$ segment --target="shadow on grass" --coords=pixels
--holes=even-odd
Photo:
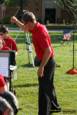
[[[65,114],[63,115],[68,114],[69,115],[69,114],[73,115],[77,115],[77,110],[73,109],[63,109],[60,113],[62,113],[62,115]],[[53,115],[53,113],[59,113],[58,111],[53,111],[52,110],[51,115]]]
[[[33,65],[28,63],[29,64],[20,65],[23,67],[28,67],[33,68]]]
[[[19,88],[18,87],[20,88],[27,87],[34,87],[39,85],[36,83],[31,84],[27,83],[28,84],[22,84],[14,85],[15,88]]]
[[[66,109],[62,110],[63,113],[66,114],[64,113],[72,114],[76,114],[77,112],[77,110],[73,109]]]

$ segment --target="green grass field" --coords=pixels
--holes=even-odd
[[[77,75],[70,75],[66,74],[66,71],[72,68],[72,42],[67,43],[67,42],[63,45],[62,46],[61,42],[56,42],[58,43],[53,43],[53,46],[55,50],[55,59],[57,64],[61,66],[60,67],[56,67],[55,78],[55,82],[54,80],[57,96],[57,97],[62,109],[62,112],[58,113],[54,113],[53,115],[77,115]],[[19,104],[21,109],[18,114],[19,115],[38,115],[38,86],[37,69],[39,68],[35,67],[36,68],[30,67],[28,65],[28,54],[26,48],[26,46],[24,42],[24,39],[23,39],[19,42],[17,42],[18,48],[19,49],[17,57],[17,76],[18,76],[17,80],[14,80],[13,82],[13,86],[16,92],[17,98],[18,96]],[[77,44],[75,41],[75,67],[77,67]],[[33,55],[35,58],[35,54],[33,49]],[[18,39],[17,37],[17,41],[19,41]]]

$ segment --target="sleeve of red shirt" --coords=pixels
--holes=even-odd
[[[13,46],[12,44],[12,50],[18,51],[17,46],[15,40],[13,40],[12,42]]]
[[[6,46],[2,46],[4,47],[0,50],[8,50],[9,52],[10,48]]]
[[[17,51],[18,51],[18,50],[15,40],[11,37],[10,36],[12,47],[11,49]]]

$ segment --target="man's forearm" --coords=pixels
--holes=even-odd
[[[24,24],[20,21],[14,16],[12,17],[11,18],[11,22],[16,24],[19,28],[24,29]]]
[[[44,67],[47,63],[51,55],[51,51],[50,47],[48,48],[47,48],[44,54],[40,67]]]
[[[17,26],[23,30],[24,30],[24,24],[20,21],[17,19],[15,23]]]

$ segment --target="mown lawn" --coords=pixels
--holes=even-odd
[[[61,42],[54,42],[53,44],[55,51],[55,59],[57,64],[61,66],[60,67],[56,67],[55,78],[54,82],[55,84],[56,91],[58,99],[59,102],[62,108],[62,112],[58,113],[54,113],[53,115],[77,115],[77,75],[70,75],[66,74],[66,71],[72,68],[72,42],[67,43],[67,42],[63,45],[62,46]],[[17,57],[17,76],[18,76],[17,80],[14,80],[13,82],[13,86],[16,91],[16,94],[18,98],[20,107],[21,109],[18,114],[19,115],[38,115],[38,86],[37,69],[39,68],[35,67],[36,68],[30,67],[28,65],[28,56],[26,48],[26,44],[24,43],[24,39],[22,39],[22,42],[17,42],[18,48],[19,49]],[[77,67],[77,44],[75,40],[75,67]],[[35,58],[35,54],[33,49],[33,55]],[[19,41],[18,39],[17,37],[17,41]]]

